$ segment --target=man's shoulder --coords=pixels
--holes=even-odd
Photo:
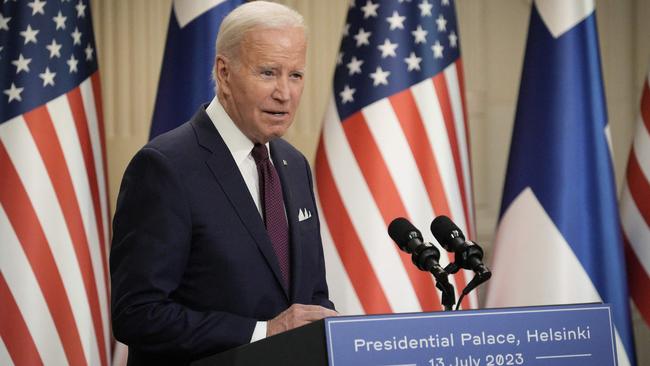
[[[192,151],[194,146],[198,147],[199,143],[198,134],[205,129],[206,121],[210,122],[208,117],[203,108],[200,108],[192,118],[179,126],[157,136],[146,144],[143,149],[149,148],[157,150],[165,154],[177,154]]]

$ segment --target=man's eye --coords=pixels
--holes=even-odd
[[[264,70],[263,72],[262,70],[262,75],[265,76],[273,76],[274,74],[275,73],[271,70]]]
[[[291,77],[295,79],[301,79],[303,78],[303,74],[301,73],[295,73],[291,74]]]

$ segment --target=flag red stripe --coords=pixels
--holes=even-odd
[[[91,143],[87,117],[85,112],[79,86],[68,93],[67,97],[76,127],[79,139],[80,147],[82,152],[92,199],[93,206],[95,214],[95,221],[97,228],[100,248],[98,248],[101,254],[102,264],[107,302],[106,306],[110,309],[110,300],[108,275],[106,246],[104,234],[104,223],[102,218],[102,214],[96,169]]]
[[[428,194],[435,213],[437,215],[450,215],[450,210],[441,177],[436,162],[434,158],[435,154],[429,142],[425,128],[419,113],[413,96],[409,88],[399,93],[393,95],[389,99],[396,114],[409,145]]]
[[[370,191],[382,215],[386,227],[395,217],[408,217],[406,210],[399,196],[397,188],[394,183],[379,149],[374,140],[361,111],[353,114],[343,122],[343,128]],[[399,255],[413,286],[423,311],[437,310],[441,308],[437,296],[437,292],[429,274],[421,272],[412,264],[409,255],[399,250],[397,246],[393,246]]]
[[[466,144],[468,157],[472,156],[471,149],[471,144],[470,131],[468,123],[468,115],[467,111],[464,78],[464,72],[462,60],[460,57],[456,62],[456,68],[462,106],[463,113],[464,119],[463,117],[465,132]],[[474,223],[470,218],[475,217],[474,207],[472,206],[467,209],[471,210],[472,216],[468,216],[467,221],[469,234],[469,238],[473,240],[476,229]],[[469,164],[469,178],[470,187],[473,187],[473,176],[471,167],[471,157],[470,159],[467,163]],[[465,196],[463,199],[467,199]],[[472,192],[469,193],[471,196]]]
[[[388,313],[392,312],[391,308],[374,271],[358,237],[347,211],[339,194],[338,189],[334,181],[324,149],[324,142],[321,134],[316,156],[316,167],[315,172],[317,184],[317,188],[323,216],[327,224],[338,253],[360,301],[366,313]]]
[[[627,183],[631,195],[637,207],[647,226],[650,226],[650,200],[648,196],[650,192],[650,185],[643,173],[637,159],[634,149],[630,154],[627,171]]]
[[[626,259],[629,291],[631,296],[636,304],[637,308],[647,324],[650,324],[650,291],[647,290],[650,288],[650,278],[641,264],[631,246],[625,232],[623,232],[624,248]]]
[[[458,187],[461,195],[462,204],[465,217],[465,227],[469,229],[472,225],[469,225],[470,218],[469,214],[467,198],[467,193],[465,189],[465,180],[460,155],[457,136],[447,84],[443,73],[440,73],[432,78],[445,124],[453,158],[458,183]],[[468,297],[464,297],[462,304],[463,308],[467,309],[471,307]],[[459,271],[456,275],[461,277],[462,281],[456,283],[466,283],[463,271]]]
[[[6,347],[14,365],[42,365],[43,363],[26,323],[2,273],[0,271],[0,297],[2,300],[2,311],[0,311],[0,336]]]
[[[68,362],[73,365],[83,365],[87,364],[70,304],[58,269],[35,211],[5,148],[4,144],[0,143],[0,172],[3,172],[3,177],[0,181],[0,201],[17,236],[38,282],[62,343]]]
[[[464,213],[466,220],[469,220],[464,179],[462,166],[453,114],[446,81],[444,77],[444,73],[440,73],[432,78],[445,124],[453,158],[458,182],[458,187],[460,191]],[[465,227],[469,227],[467,224]]]
[[[53,186],[71,238],[85,288],[101,359],[102,365],[107,365],[104,332],[104,327],[102,323],[95,276],[93,270],[89,248],[78,202],[70,175],[53,123],[45,106],[41,106],[24,114],[24,118],[38,148]]]
[[[101,90],[101,81],[99,76],[99,72],[96,72],[91,75],[91,82],[94,98],[95,107],[97,115],[98,127],[103,164],[104,186],[106,189],[104,193],[107,204],[106,211],[106,217],[110,219],[110,205],[108,205],[109,200],[107,167],[106,148],[106,142],[102,99]],[[109,224],[107,228],[110,236],[111,228]],[[108,242],[107,246],[104,251],[108,250]]]
[[[644,83],[642,94],[641,103],[641,114],[643,122],[647,131],[650,132],[650,90],[647,78]]]
[[[424,183],[436,216],[442,215],[451,216],[451,212],[449,206],[447,197],[444,191],[444,186],[434,157],[435,153],[431,146],[422,120],[419,114],[415,100],[411,91],[409,89],[394,95],[389,98],[399,120],[403,131],[406,137]],[[461,271],[455,275],[457,284],[465,284],[465,274]],[[453,255],[448,253],[450,263],[454,260]]]

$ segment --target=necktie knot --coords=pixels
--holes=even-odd
[[[265,145],[257,143],[258,144],[255,144],[251,152],[252,155],[257,165],[258,164],[269,158],[267,147]]]

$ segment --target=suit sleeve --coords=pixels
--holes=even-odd
[[[318,225],[317,233],[319,233],[316,239],[318,250],[319,265],[317,271],[317,278],[314,289],[314,292],[312,296],[312,304],[319,305],[330,309],[335,310],[333,302],[329,300],[329,296],[328,287],[326,279],[326,272],[324,260],[323,247],[320,232],[320,220],[316,211],[316,217]],[[309,164],[305,158],[305,163],[311,196],[313,207],[317,207],[315,200],[314,193],[313,181]]]
[[[174,292],[183,277],[192,243],[192,229],[191,214],[184,187],[169,159],[156,149],[144,147],[133,159],[125,172],[120,191],[113,225],[114,235],[110,258],[112,289],[112,319],[114,335],[120,341],[143,352],[165,354],[190,358],[196,358],[249,342],[257,320],[229,313],[191,309],[175,300]]]

